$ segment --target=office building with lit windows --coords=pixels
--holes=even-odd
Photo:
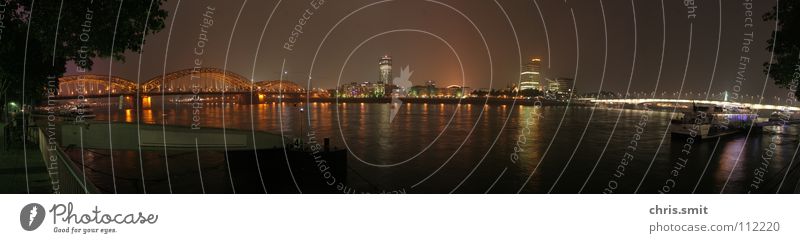
[[[562,93],[567,93],[572,92],[573,79],[569,78],[565,78],[561,77],[562,78],[552,79],[547,79],[548,86],[547,90],[551,92]]]
[[[380,58],[378,63],[379,67],[379,73],[378,84],[385,84],[392,85],[393,78],[392,73],[392,59],[389,55],[384,55],[384,56]]]
[[[520,79],[519,90],[529,90],[527,89],[543,90],[541,83],[541,58],[533,58],[523,65]]]

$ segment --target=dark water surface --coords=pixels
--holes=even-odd
[[[142,111],[140,123],[190,126],[197,119],[201,128],[251,129],[282,134],[294,139],[310,132],[318,139],[331,138],[332,146],[350,151],[347,183],[353,192],[376,192],[401,191],[411,193],[603,193],[719,193],[724,188],[724,193],[757,193],[794,192],[798,181],[797,162],[790,165],[798,147],[798,126],[785,127],[780,135],[757,131],[723,138],[699,141],[683,138],[672,138],[667,128],[672,113],[666,112],[572,106],[544,106],[425,104],[404,104],[391,123],[389,104],[351,103],[311,103],[307,107],[293,103],[270,103],[261,105],[207,104],[197,111],[189,105],[167,104],[163,111],[160,104],[153,104],[153,109]],[[173,189],[177,192],[199,192],[200,184],[196,178],[198,164],[209,173],[204,184],[208,192],[226,192],[225,155],[204,151],[202,155],[194,153],[170,154],[170,168],[175,168]],[[111,121],[137,123],[136,111],[112,109]],[[118,164],[117,171],[131,177],[140,176],[139,164]],[[162,163],[162,155],[150,153],[143,156],[146,163]],[[124,158],[139,158],[135,151],[115,151],[113,156]],[[97,109],[98,121],[108,120],[108,109]],[[168,190],[162,183],[152,189]],[[248,161],[229,161],[233,163],[244,163]]]

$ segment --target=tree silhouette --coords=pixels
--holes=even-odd
[[[766,21],[777,21],[777,30],[773,31],[773,37],[768,42],[768,50],[774,50],[775,59],[773,63],[768,62],[764,64],[765,70],[778,86],[792,90],[794,90],[796,97],[800,97],[800,92],[796,89],[798,77],[796,73],[800,72],[800,31],[800,1],[794,0],[780,0],[778,6],[780,7],[773,7],[771,11],[765,14],[762,18]]]
[[[167,11],[160,9],[165,0],[122,1],[97,1],[83,0],[53,1],[0,0],[5,5],[0,7],[4,10],[3,27],[0,36],[0,74],[0,99],[18,100],[24,96],[26,104],[37,103],[44,95],[48,80],[60,77],[66,72],[66,63],[73,62],[79,67],[90,71],[95,58],[112,58],[118,61],[125,61],[125,51],[139,52],[144,36],[163,30]]]

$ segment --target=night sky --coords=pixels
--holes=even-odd
[[[684,1],[664,1],[663,12],[661,1],[565,1],[555,0],[445,1],[441,3],[413,0],[380,2],[351,0],[326,2],[318,9],[313,9],[307,0],[281,1],[276,10],[277,1],[183,1],[171,0],[164,6],[169,12],[165,29],[147,38],[141,58],[141,76],[136,76],[140,61],[138,53],[129,53],[126,62],[114,62],[111,74],[134,80],[146,80],[162,73],[193,67],[194,51],[206,7],[214,8],[214,25],[209,28],[208,44],[202,57],[205,66],[225,68],[257,81],[279,79],[283,60],[289,73],[288,79],[304,85],[312,77],[311,88],[333,88],[337,82],[377,81],[377,59],[386,53],[393,57],[395,76],[399,76],[399,69],[407,65],[413,70],[412,83],[419,84],[435,79],[440,85],[461,84],[475,88],[502,88],[519,80],[520,62],[533,56],[543,57],[544,77],[574,77],[579,92],[597,92],[602,82],[602,90],[624,93],[630,83],[630,92],[678,92],[686,70],[684,92],[704,92],[710,85],[712,93],[731,90],[737,73],[743,34],[752,30],[755,34],[743,93],[759,94],[766,81],[766,97],[785,96],[785,92],[766,80],[762,65],[771,56],[766,47],[775,22],[764,22],[761,17],[777,1],[757,1],[753,6],[754,28],[744,29],[745,9],[740,1],[698,1],[695,20],[688,19]],[[313,14],[304,26],[292,52],[283,48],[297,22],[309,8]],[[109,60],[97,60],[93,72],[108,75]],[[686,69],[691,27],[691,55]],[[269,19],[263,39],[260,33]],[[68,75],[75,72],[74,66],[70,65]],[[662,66],[662,43],[665,48]],[[603,81],[604,58],[606,69]]]

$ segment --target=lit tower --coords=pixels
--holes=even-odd
[[[520,82],[520,90],[533,89],[542,90],[541,85],[541,58],[532,58],[531,60],[523,65],[522,70]]]
[[[379,76],[378,83],[381,84],[385,84],[392,85],[392,60],[390,56],[386,55],[383,56],[383,57],[379,59]]]

